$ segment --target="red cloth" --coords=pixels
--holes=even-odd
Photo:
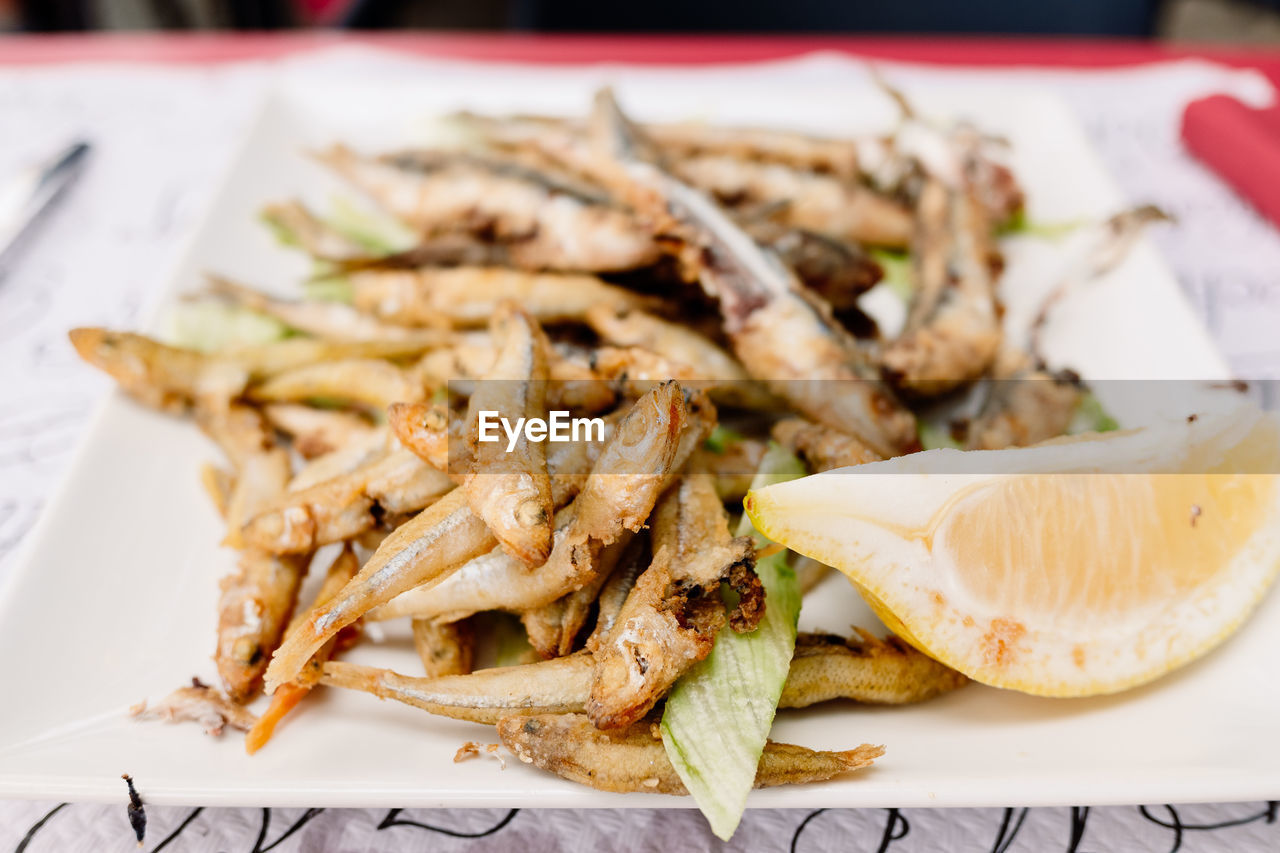
[[[1195,101],[1188,105],[1183,114],[1182,137],[1189,150],[1200,160],[1228,183],[1274,224],[1280,227],[1280,109],[1256,110],[1229,96],[1217,95]]]

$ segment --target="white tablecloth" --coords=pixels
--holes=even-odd
[[[95,401],[108,388],[106,379],[78,363],[64,335],[74,325],[130,326],[167,275],[264,92],[275,75],[336,79],[413,74],[423,62],[337,49],[275,65],[241,64],[198,69],[149,66],[68,66],[0,70],[0,176],[80,135],[96,147],[88,173],[8,278],[0,283],[0,578],[12,567],[14,552],[59,480]],[[1181,150],[1176,127],[1182,104],[1202,94],[1224,90],[1259,103],[1271,95],[1262,78],[1196,61],[1119,71],[943,71],[881,65],[902,83],[971,75],[975,82],[1031,85],[1055,90],[1073,106],[1129,199],[1156,203],[1179,216],[1180,227],[1153,234],[1239,376],[1280,378],[1280,235]],[[900,851],[1266,851],[1280,849],[1276,802],[1145,807],[939,810],[766,810],[749,812],[729,849]],[[598,811],[197,809],[150,807],[146,849],[206,851],[645,850],[679,850],[718,845],[695,810],[602,810]],[[0,801],[0,851],[102,851],[134,849],[122,786],[119,806]],[[770,74],[860,76],[864,70],[832,57],[817,57],[773,69]]]

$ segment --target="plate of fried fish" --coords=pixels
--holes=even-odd
[[[1275,795],[1280,757],[1266,738],[1278,699],[1273,681],[1252,676],[1278,640],[1271,537],[1249,539],[1249,567],[1220,547],[1217,575],[1178,563],[1177,579],[1124,610],[1153,638],[1176,597],[1213,584],[1221,617],[1122,660],[1110,599],[1073,594],[1092,577],[1043,577],[1039,600],[1007,591],[1037,585],[990,569],[986,593],[1018,618],[988,618],[978,582],[920,592],[962,560],[910,552],[877,576],[865,544],[925,504],[968,514],[945,528],[957,554],[972,554],[1025,505],[1051,517],[1051,487],[978,510],[951,491],[913,492],[884,476],[930,476],[924,460],[983,460],[989,471],[1087,471],[1132,452],[1157,474],[1216,459],[1254,465],[1268,427],[1179,413],[1179,433],[1153,425],[1150,388],[1195,380],[1236,397],[1225,367],[1142,229],[1170,226],[1160,211],[1120,197],[1066,108],[1033,91],[737,88],[721,78],[546,70],[519,81],[432,75],[392,86],[284,87],[270,98],[165,296],[143,330],[74,328],[69,339],[85,362],[115,380],[59,496],[46,511],[0,604],[0,651],[20,699],[0,708],[0,793],[113,800],[127,771],[151,802],[260,805],[698,806],[727,838],[746,806],[1019,805],[1229,799]],[[1195,555],[1206,537],[1248,539],[1239,487],[1192,503],[1189,534]],[[1077,631],[1060,662],[1033,622],[1052,593]],[[1043,526],[1017,535],[1068,549]],[[1160,456],[1166,437],[1204,451]],[[1250,507],[1275,497],[1265,483],[1247,494]],[[1223,643],[1260,599],[1261,612]]]

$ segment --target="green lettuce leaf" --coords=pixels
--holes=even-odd
[[[292,333],[289,328],[274,318],[249,309],[214,300],[180,303],[169,315],[167,336],[175,345],[205,352],[211,352],[235,346],[263,344],[287,337]]]
[[[354,301],[353,289],[350,280],[340,275],[323,275],[303,282],[304,298],[314,301],[340,302],[350,304]]]
[[[336,197],[333,201],[331,211],[325,222],[329,227],[374,255],[386,255],[413,247],[417,242],[417,236],[402,223],[386,214],[377,213],[358,205],[343,197]]]
[[[918,437],[924,450],[944,448],[960,449],[961,445],[952,434],[949,425],[931,423],[920,417],[917,424]]]
[[[757,630],[748,634],[737,634],[726,625],[718,636],[710,655],[683,676],[669,693],[661,725],[663,741],[669,759],[718,837],[728,841],[740,822],[794,653],[801,596],[795,573],[788,564],[786,550],[758,561],[756,568],[766,590],[766,612]],[[781,447],[771,443],[753,482],[753,489],[805,475],[801,461]],[[749,519],[743,516],[738,535],[755,533]],[[755,534],[758,542],[768,541]]]
[[[704,442],[704,446],[709,450],[717,454],[725,453],[729,445],[744,438],[743,434],[723,425],[717,424]]]
[[[914,291],[910,254],[906,251],[875,248],[870,250],[870,255],[883,269],[883,277],[878,286],[886,287],[904,302],[909,302]]]
[[[1082,397],[1067,429],[1067,434],[1075,434],[1087,432],[1105,432],[1119,430],[1119,423],[1104,408],[1096,396],[1090,391]]]
[[[1024,209],[1020,209],[1011,216],[1009,220],[998,227],[997,232],[999,236],[1023,235],[1053,241],[1061,240],[1088,223],[1085,219],[1067,220],[1056,222],[1033,222],[1029,220]]]

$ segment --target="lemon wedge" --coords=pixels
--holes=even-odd
[[[1257,604],[1280,567],[1280,423],[1262,412],[1245,410],[1129,431],[1075,436],[1026,448],[992,451],[935,450],[811,476],[751,491],[744,502],[753,524],[773,541],[844,571],[890,628],[926,653],[981,683],[1047,696],[1082,696],[1116,692],[1154,679],[1208,652],[1237,629]]]

